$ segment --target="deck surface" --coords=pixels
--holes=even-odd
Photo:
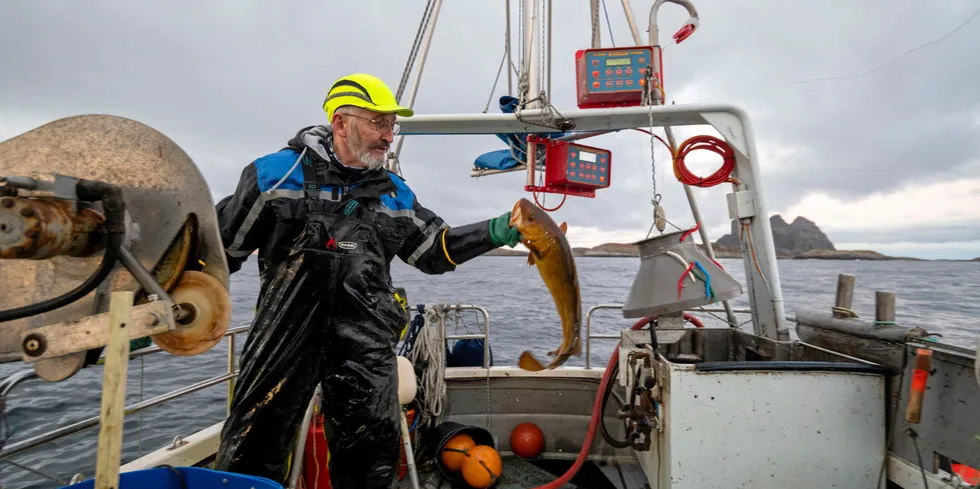
[[[521,460],[512,456],[502,458],[503,466],[503,476],[494,489],[525,489],[537,487],[554,481],[558,476],[529,462]],[[623,479],[619,478],[619,473],[615,467],[609,466],[599,469],[590,464],[586,464],[576,478],[602,476],[606,479],[599,484],[591,482],[586,485],[566,483],[560,489],[606,489],[630,489],[643,487],[644,477],[638,466],[622,467]],[[436,470],[419,473],[419,489],[473,489],[465,484],[453,484],[447,480]],[[398,484],[398,489],[412,489],[412,485],[410,475]],[[622,480],[626,480],[627,488],[623,488]]]

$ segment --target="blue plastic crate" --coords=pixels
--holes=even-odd
[[[266,478],[259,477],[195,467],[158,468],[120,473],[119,489],[284,489],[283,485]],[[94,489],[94,478],[72,485],[66,486],[60,489]]]

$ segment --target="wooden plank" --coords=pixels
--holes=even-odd
[[[23,353],[23,361],[29,363],[79,352],[83,352],[106,345],[108,341],[109,331],[110,312],[86,317],[76,320],[61,322],[27,330],[21,333],[21,344],[29,337],[45,347],[39,351]],[[129,339],[136,339],[169,331],[175,328],[174,318],[168,304],[162,301],[155,301],[131,307],[129,325],[125,330]]]
[[[129,330],[134,293],[130,291],[118,291],[111,294],[110,302],[108,342],[105,349],[106,357],[104,371],[101,410],[101,424],[98,444],[95,489],[117,489],[119,482],[125,403],[125,392],[129,358]]]

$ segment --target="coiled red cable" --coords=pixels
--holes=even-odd
[[[731,175],[735,168],[735,156],[734,151],[726,141],[710,135],[697,135],[686,140],[678,147],[673,159],[675,176],[681,182],[687,185],[702,187],[711,187],[728,182],[738,185],[740,181]],[[699,177],[688,170],[685,164],[685,157],[692,151],[700,149],[708,150],[720,155],[723,160],[721,167],[716,171],[707,177]]]

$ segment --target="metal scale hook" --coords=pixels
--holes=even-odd
[[[662,48],[659,41],[658,11],[664,3],[674,3],[686,9],[690,17],[678,31],[672,36],[675,43],[680,43],[689,37],[699,27],[699,16],[693,4],[688,0],[656,0],[650,10],[649,23],[649,43],[653,48],[653,57],[650,67],[652,78],[648,84],[649,94],[645,103],[650,106],[650,125],[651,161],[653,184],[653,222],[647,236],[648,238],[655,227],[662,234],[666,227],[667,222],[663,208],[660,203],[661,197],[656,188],[656,167],[654,155],[654,143],[652,106],[656,103],[658,97],[654,97],[655,88],[660,91],[659,95],[664,99],[660,102],[666,105],[666,99],[663,88]],[[637,43],[641,42],[632,20],[632,16],[628,7],[628,2],[624,2],[624,7],[627,11],[629,23]],[[672,153],[675,145],[672,134],[667,127],[667,134]]]

